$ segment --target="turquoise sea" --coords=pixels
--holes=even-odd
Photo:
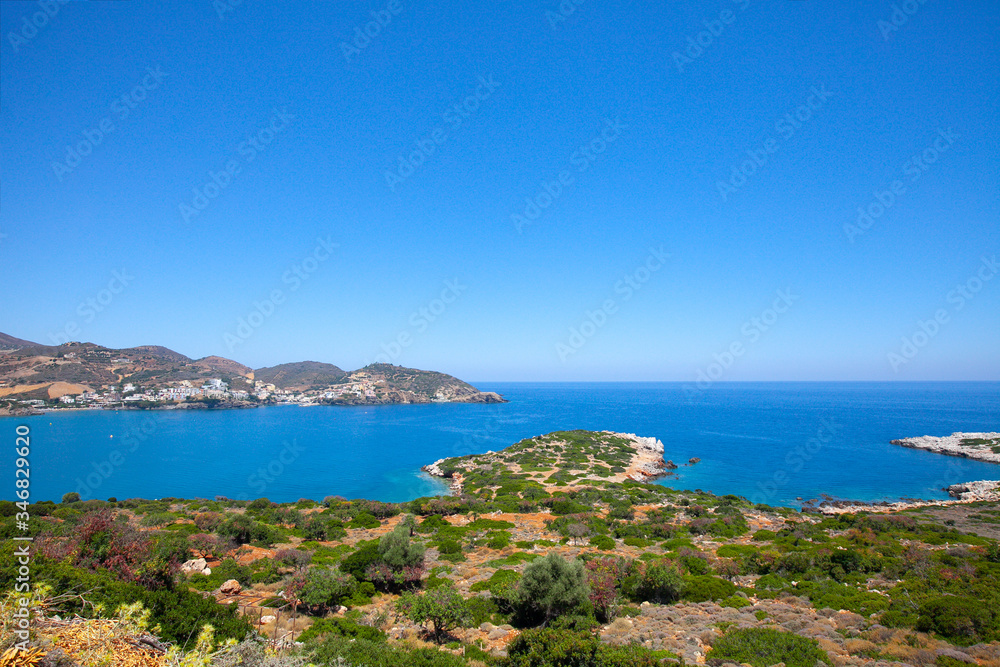
[[[335,495],[397,501],[444,492],[447,487],[420,472],[419,467],[443,457],[497,450],[526,437],[563,429],[610,430],[657,437],[665,443],[665,458],[682,464],[697,456],[699,464],[678,468],[679,478],[661,481],[668,486],[742,495],[757,502],[794,506],[824,494],[841,499],[876,500],[946,498],[942,486],[963,481],[1000,478],[1000,466],[906,449],[888,444],[897,437],[1000,430],[1000,383],[725,383],[693,394],[680,383],[481,383],[479,389],[501,392],[510,402],[502,405],[447,404],[362,407],[311,407],[283,406],[231,411],[105,411],[55,412],[28,418],[0,418],[0,436],[10,442],[2,466],[13,481],[15,426],[30,426],[32,500],[59,499],[65,492],[78,491],[85,498],[231,497],[291,501]],[[11,482],[0,497],[15,499]]]

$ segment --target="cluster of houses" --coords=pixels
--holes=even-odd
[[[261,401],[269,399],[279,403],[291,403],[309,405],[321,399],[338,399],[350,395],[372,399],[377,397],[374,381],[364,380],[333,386],[323,390],[298,393],[281,389],[270,383],[256,381],[252,391],[230,389],[229,384],[221,379],[213,378],[205,381],[200,387],[188,380],[181,381],[171,386],[156,388],[143,387],[132,383],[126,383],[119,389],[115,387],[103,387],[101,392],[88,391],[80,394],[62,396],[58,400],[64,407],[107,407],[138,402],[181,402],[191,399],[209,398],[238,401],[250,399],[251,395]],[[20,400],[21,404],[45,408],[45,400]]]

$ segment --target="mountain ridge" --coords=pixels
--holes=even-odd
[[[471,385],[447,374],[384,364],[373,364],[354,371],[346,371],[335,365],[316,361],[291,362],[255,369],[230,359],[214,355],[194,359],[166,347],[157,345],[142,345],[126,348],[109,348],[90,342],[70,342],[55,346],[47,346],[0,333],[0,398],[30,399],[43,401],[95,393],[102,389],[121,400],[130,392],[142,391],[142,404],[160,401],[180,401],[179,395],[165,391],[178,385],[195,390],[184,394],[184,402],[190,404],[192,398],[211,398],[231,407],[248,407],[259,401],[349,405],[366,404],[451,402],[505,402],[497,393],[480,391]],[[201,384],[221,380],[222,385]]]

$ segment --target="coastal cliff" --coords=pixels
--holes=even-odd
[[[996,432],[980,433],[971,433],[958,432],[943,437],[927,436],[914,437],[892,440],[890,444],[952,456],[964,457],[976,460],[994,463],[1000,463],[1000,433]]]
[[[561,489],[568,490],[585,484],[618,483],[628,481],[646,482],[667,475],[663,443],[655,438],[607,431],[596,432],[577,430],[556,432],[523,440],[498,452],[489,451],[483,454],[441,459],[421,469],[432,475],[452,480],[452,492],[472,491],[487,487],[502,488],[505,484],[530,485],[547,491]]]

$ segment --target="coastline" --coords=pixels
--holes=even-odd
[[[255,403],[247,401],[239,402],[229,402],[217,405],[210,405],[199,403],[175,403],[145,407],[118,404],[107,406],[96,405],[83,407],[14,408],[13,412],[0,408],[0,418],[10,417],[38,416],[50,413],[69,413],[97,411],[162,412],[180,410],[211,411],[238,410],[289,406],[347,408],[410,405],[465,404],[489,404],[510,402],[502,398],[498,401],[490,400],[444,400],[410,401],[334,402],[279,402]],[[492,394],[495,392],[481,392],[481,394]]]
[[[1000,480],[980,480],[951,485],[945,489],[954,498],[947,500],[928,500],[908,499],[891,502],[887,501],[871,502],[849,501],[825,501],[808,509],[809,512],[816,512],[826,515],[863,512],[876,513],[888,513],[923,507],[944,507],[982,502],[1000,502]],[[806,506],[803,506],[802,512],[807,512]]]
[[[1000,464],[1000,432],[955,432],[948,436],[939,437],[935,436],[924,436],[903,438],[889,441],[894,445],[946,455],[959,457],[986,462]]]

